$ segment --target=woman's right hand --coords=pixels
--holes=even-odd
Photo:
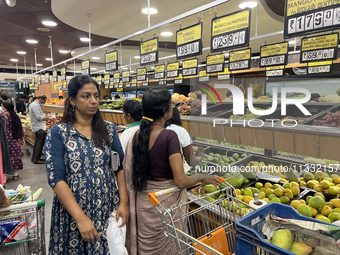
[[[77,221],[77,223],[79,231],[81,234],[83,241],[88,242],[90,242],[94,243],[96,239],[98,241],[99,241],[99,237],[98,233],[95,228],[93,223],[85,214],[84,217],[81,219]]]
[[[209,184],[211,184],[217,186],[217,187],[220,186],[221,182],[217,179],[217,177],[212,175],[198,174],[198,176],[201,180],[202,183],[206,185]]]

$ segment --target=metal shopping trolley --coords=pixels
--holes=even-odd
[[[46,255],[45,234],[45,217],[44,212],[45,200],[43,199],[38,201],[25,201],[14,204],[9,207],[0,209],[0,213],[10,211],[5,215],[0,215],[0,255]],[[6,230],[8,234],[5,234]]]
[[[203,195],[204,189],[201,188],[203,196],[201,196],[177,207],[171,208],[164,208],[157,198],[163,195],[179,191],[177,187],[148,194],[149,199],[159,212],[161,216],[162,225],[164,233],[168,238],[171,248],[172,254],[186,254],[190,255],[207,254],[229,255],[235,252],[235,243],[236,221],[246,214],[255,210],[233,196],[234,188],[225,182],[225,188],[216,192]],[[218,199],[212,202],[207,201],[213,196],[218,197]],[[222,182],[225,180],[219,178]]]

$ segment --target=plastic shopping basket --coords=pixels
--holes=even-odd
[[[45,217],[44,213],[45,199],[33,202],[28,202],[24,201],[10,206],[9,207],[0,209],[0,212],[5,212],[9,211],[9,214],[5,215],[0,215],[0,255],[26,255],[39,254],[46,255],[45,236]],[[4,235],[5,224],[13,223],[17,224],[16,226],[9,235]],[[20,229],[20,238],[18,233]]]
[[[235,248],[236,212],[237,208],[241,208],[241,202],[233,197],[234,188],[227,183],[224,189],[209,194],[190,201],[177,207],[171,208],[165,208],[157,199],[157,197],[179,191],[177,187],[148,194],[149,199],[159,212],[161,216],[163,230],[168,239],[172,254],[218,254],[229,255],[233,253]],[[219,198],[213,202],[206,201],[207,198],[215,195]],[[179,213],[180,217],[174,217],[176,212]],[[221,177],[219,181],[224,181]]]

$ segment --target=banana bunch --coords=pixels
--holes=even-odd
[[[262,91],[264,87],[264,85],[262,89],[262,86],[259,84],[254,84],[250,83],[249,86],[250,87],[252,87],[253,88],[252,95],[254,98],[257,98]]]
[[[245,95],[245,93],[246,91],[244,86],[242,85],[244,84],[240,84],[239,87],[242,91]]]

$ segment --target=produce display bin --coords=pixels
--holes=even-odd
[[[215,105],[207,105],[207,115],[202,115],[202,117],[215,117],[230,111],[232,111],[233,107],[233,104],[231,103],[225,104],[225,103],[222,105],[219,104]],[[201,116],[201,111],[196,111],[191,114],[191,116]]]
[[[272,104],[271,102],[269,103],[253,103],[254,107],[259,108],[264,110],[270,108]],[[215,117],[228,119],[233,115],[233,111],[228,111],[230,112],[225,113],[215,116]],[[248,106],[245,106],[245,111],[244,109],[245,115],[248,108]],[[279,106],[278,109],[280,109]],[[256,120],[258,118],[257,116]]]
[[[244,152],[246,151],[238,150],[233,148],[227,149],[229,148],[221,149],[223,148],[210,147],[206,147],[204,150],[204,154],[214,153],[215,154],[220,154],[224,156],[232,157],[234,153],[238,153],[240,155],[240,159],[241,159],[241,155],[245,153],[249,156],[251,154]]]
[[[193,111],[191,111],[189,116],[200,116],[201,114],[201,109]],[[212,107],[216,106],[214,102],[207,102],[207,110]]]
[[[296,211],[293,207],[276,203],[271,203],[245,216],[236,222],[236,240],[235,253],[236,255],[251,254],[269,254],[282,255],[286,254],[293,255],[293,253],[283,249],[268,242],[264,241],[265,236],[262,233],[263,227],[266,223],[265,217],[270,214],[281,218],[285,218],[289,217],[291,219],[302,220],[311,222],[315,222],[332,226],[333,225],[312,218],[303,216]]]
[[[314,120],[320,120],[326,115],[328,111],[331,112],[335,112],[340,110],[340,104],[336,104],[335,106],[331,107],[324,111],[314,116],[313,116],[304,122],[303,125],[313,125]],[[321,127],[319,126],[318,126],[316,127]],[[323,128],[328,128],[326,127],[325,127]]]

